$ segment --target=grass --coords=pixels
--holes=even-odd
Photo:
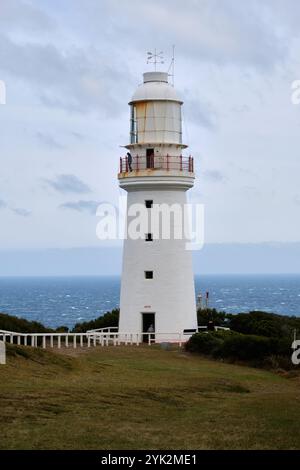
[[[267,371],[213,361],[190,355],[178,349],[166,351],[154,346],[97,348],[88,350],[62,350],[59,354],[48,351],[8,345],[7,366],[0,366],[0,387],[1,421],[0,449],[236,449],[300,449],[299,417],[300,413],[300,377],[287,378]]]

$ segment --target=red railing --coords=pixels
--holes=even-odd
[[[135,171],[156,170],[167,170],[165,171],[174,170],[188,172],[194,172],[194,161],[192,156],[173,156],[169,155],[161,156],[156,156],[152,155],[148,156],[137,156],[132,156],[131,160],[126,156],[120,158],[120,173]]]

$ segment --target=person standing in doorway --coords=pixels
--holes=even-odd
[[[155,331],[154,328],[153,324],[150,324],[149,328],[147,330],[148,335],[149,333],[148,338],[148,339],[153,340],[155,339],[154,332]]]

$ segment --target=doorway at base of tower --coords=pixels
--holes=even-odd
[[[155,339],[155,313],[153,312],[141,312],[142,318],[142,333],[152,333],[151,335],[151,339]],[[147,334],[143,334],[143,342],[148,342],[149,340],[149,335]]]

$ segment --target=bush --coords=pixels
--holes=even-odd
[[[275,361],[274,357],[282,364],[288,362],[291,364],[290,356],[291,352],[291,342],[286,338],[281,339],[277,338],[271,338],[255,335],[247,335],[231,331],[214,331],[216,332],[200,333],[194,334],[185,345],[186,350],[193,353],[197,353],[207,355],[212,357],[240,361],[253,362],[258,365],[268,364]],[[272,362],[268,359],[273,357]],[[283,358],[286,358],[285,362]]]
[[[219,355],[224,341],[224,338],[228,332],[204,332],[200,333],[197,333],[193,335],[185,345],[185,349],[188,351],[208,355],[215,356]]]
[[[298,368],[292,362],[290,356],[275,355],[271,355],[266,358],[263,362],[263,366],[268,369],[289,371],[294,370],[294,371]]]
[[[225,326],[226,314],[225,312],[219,312],[215,309],[200,309],[197,311],[198,325],[201,326],[207,326],[209,322],[213,322],[214,325],[219,326]]]
[[[54,331],[35,321],[29,321],[25,319],[14,316],[8,315],[9,314],[0,313],[0,329],[16,332],[29,333],[41,333],[50,331]]]
[[[66,326],[60,326],[56,328],[55,331],[55,332],[60,333],[62,333],[69,332],[69,328]]]
[[[86,332],[87,330],[98,329],[107,327],[118,326],[119,318],[119,309],[115,309],[110,312],[105,313],[104,315],[93,320],[86,322],[76,324],[72,332],[80,333],[81,332]]]
[[[35,321],[31,321],[21,318],[2,313],[0,313],[0,329],[16,332],[25,333],[36,333],[59,332],[68,332],[69,328],[66,326],[58,326],[55,330],[47,327],[40,323]],[[108,312],[102,316],[90,321],[85,322],[76,324],[72,332],[85,332],[90,329],[95,329],[107,327],[112,326],[118,326],[119,316],[119,309],[115,309],[110,312]]]
[[[249,335],[238,334],[227,337],[224,341],[220,353],[223,358],[228,358],[232,359],[249,361],[256,360],[263,361],[267,357],[273,354],[277,354],[277,343],[275,339],[253,335]]]
[[[229,321],[229,327],[233,330],[245,334],[256,335],[260,336],[278,338],[287,337],[292,338],[293,329],[300,329],[300,318],[279,315],[258,311],[252,311],[252,312],[233,315],[228,314],[227,317]]]

